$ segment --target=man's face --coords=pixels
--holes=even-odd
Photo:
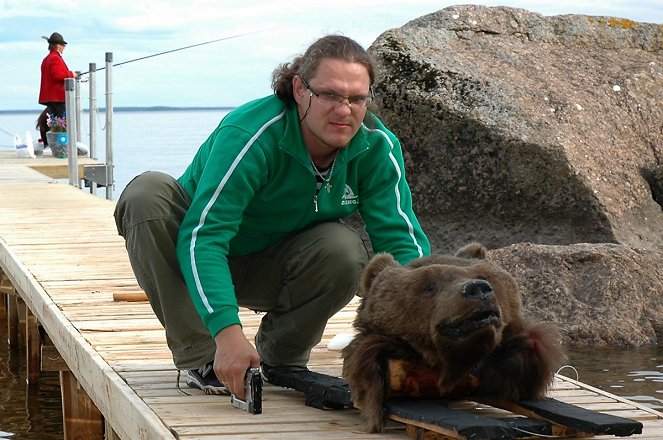
[[[293,87],[300,118],[307,114],[301,123],[302,135],[305,143],[310,152],[316,154],[323,154],[346,146],[359,129],[367,111],[364,105],[354,103],[350,105],[348,99],[332,101],[316,95],[331,93],[337,95],[351,97],[360,97],[370,95],[370,78],[367,70],[362,64],[349,62],[332,58],[325,58],[320,63],[315,75],[307,81],[308,87],[300,77],[296,76],[293,80]]]

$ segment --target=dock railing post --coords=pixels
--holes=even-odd
[[[106,123],[106,178],[108,183],[106,187],[106,199],[112,200],[112,189],[114,185],[113,170],[112,143],[112,134],[113,130],[112,123],[113,108],[112,99],[112,66],[113,56],[112,52],[107,52],[106,55]]]
[[[77,129],[76,136],[76,141],[81,143],[81,117],[82,113],[81,102],[81,97],[80,82],[81,72],[76,70],[75,87],[75,105],[76,125]]]
[[[96,94],[96,63],[90,63],[89,66],[89,127],[90,131],[89,138],[89,148],[90,158],[98,160],[96,144],[96,117],[98,112]]]
[[[69,179],[69,183],[80,188],[80,181],[78,175],[77,141],[77,131],[75,101],[75,82],[74,78],[65,78],[65,96],[67,119],[68,159]]]
[[[98,113],[96,94],[96,63],[89,63],[89,127],[90,131],[89,136],[89,150],[90,158],[95,160],[98,159],[96,143],[96,117]],[[97,182],[92,180],[89,183],[91,193],[96,195]]]

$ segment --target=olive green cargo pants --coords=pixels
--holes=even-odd
[[[328,319],[349,302],[357,291],[362,270],[368,260],[368,252],[359,235],[340,222],[321,223],[293,234],[261,252],[241,257],[228,257],[238,305],[265,313],[255,338],[255,346],[263,362],[273,366],[292,365],[304,366],[308,361],[311,349],[320,341]],[[176,255],[177,235],[183,218],[191,202],[189,196],[174,178],[163,173],[150,171],[138,176],[128,184],[120,196],[114,214],[119,234],[124,237],[131,265],[140,287],[146,292],[153,310],[165,329],[167,341],[177,369],[199,368],[215,358],[215,342],[194,307],[180,270]]]

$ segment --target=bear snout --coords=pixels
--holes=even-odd
[[[488,281],[480,279],[475,279],[467,282],[461,287],[461,294],[464,298],[472,300],[478,300],[480,301],[488,299],[494,296],[495,294],[492,287]]]
[[[451,322],[439,322],[435,327],[435,331],[439,336],[456,338],[461,337],[466,337],[489,327],[496,329],[502,325],[501,314],[498,305],[493,301],[479,303],[467,312],[466,314]]]

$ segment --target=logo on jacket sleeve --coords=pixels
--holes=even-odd
[[[353,191],[351,187],[347,184],[346,183],[344,193],[342,197],[341,206],[350,205],[354,205],[358,204],[358,197]]]

